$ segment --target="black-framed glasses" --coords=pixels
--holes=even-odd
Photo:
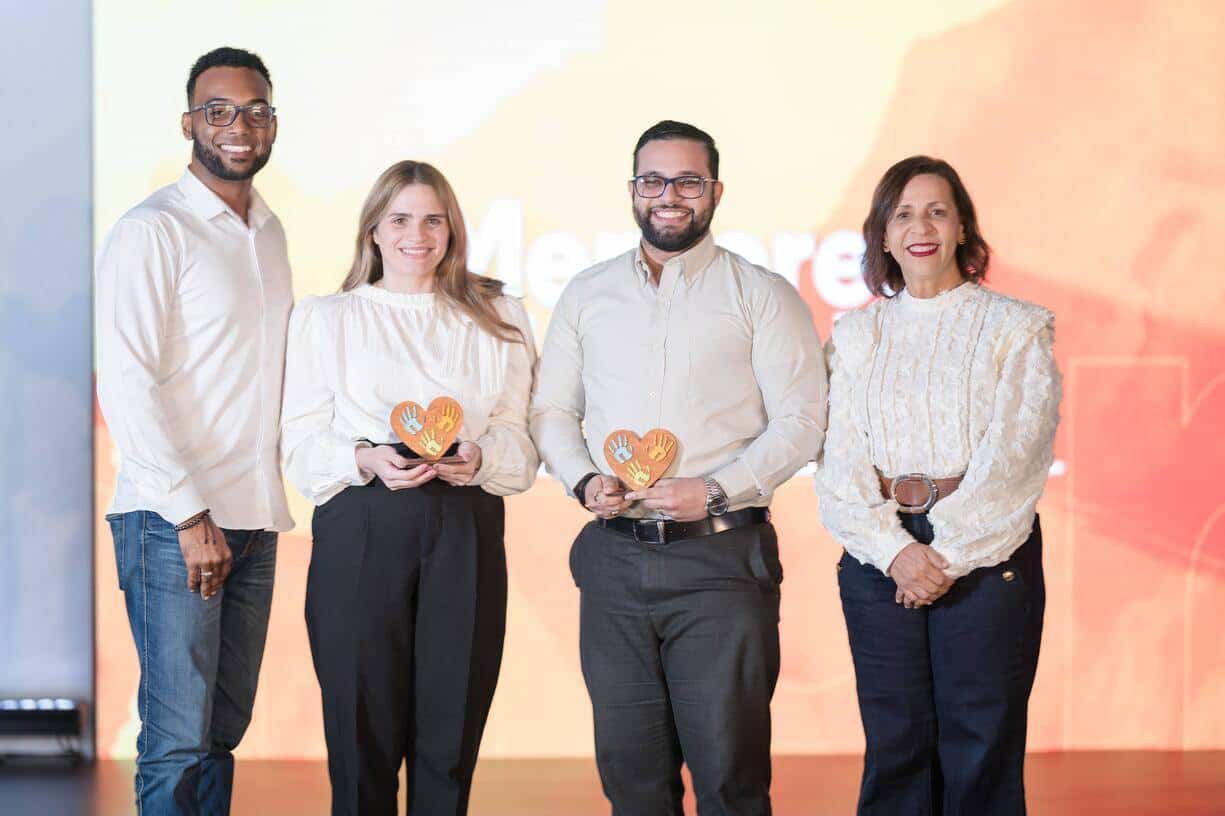
[[[687,199],[695,199],[703,197],[707,183],[715,183],[717,179],[703,177],[695,175],[684,175],[672,178],[653,175],[636,176],[630,180],[634,186],[635,193],[642,198],[658,198],[663,195],[668,185],[672,185],[677,194],[681,197]]]
[[[260,102],[244,105],[220,102],[208,102],[189,109],[188,113],[203,111],[204,120],[209,125],[215,127],[228,127],[235,122],[240,112],[244,115],[245,122],[252,127],[259,128],[269,127],[276,113],[276,108],[269,104]]]

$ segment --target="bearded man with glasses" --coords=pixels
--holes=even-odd
[[[229,814],[235,749],[250,721],[270,612],[278,533],[293,527],[279,473],[278,428],[287,330],[292,294],[284,230],[252,185],[252,178],[268,161],[277,130],[268,71],[257,55],[222,47],[202,56],[190,71],[182,132],[193,144],[191,164],[176,183],[157,191],[123,216],[109,233],[95,265],[99,403],[121,459],[115,494],[107,519],[113,532],[117,570],[140,662],[137,708],[142,725],[137,740],[136,801],[140,814]]]
[[[823,354],[810,312],[787,280],[715,245],[709,229],[723,190],[714,140],[693,125],[664,120],[643,133],[634,150],[634,175],[627,187],[642,237],[638,248],[579,273],[566,288],[552,314],[532,403],[531,432],[548,467],[595,518],[582,529],[570,552],[571,571],[581,593],[580,648],[583,671],[593,706],[597,765],[615,816],[682,816],[682,762],[690,766],[700,815],[767,816],[770,812],[770,703],[779,671],[778,618],[782,569],[768,508],[773,490],[817,454],[824,436],[827,386]],[[604,456],[605,439],[617,428],[640,433],[665,428],[677,436],[675,458],[662,479],[649,488],[625,492]],[[618,438],[627,458],[633,455],[630,437]]]

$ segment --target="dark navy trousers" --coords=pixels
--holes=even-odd
[[[1025,812],[1023,777],[1028,701],[1036,670],[1045,604],[1041,530],[1036,517],[1029,538],[1005,563],[979,569],[957,580],[948,593],[931,606],[910,610],[895,602],[896,583],[873,566],[861,564],[845,552],[838,565],[839,587],[856,674],[858,699],[867,742],[858,816],[1019,816]],[[933,532],[926,515],[901,515],[904,527],[920,542],[931,543]]]

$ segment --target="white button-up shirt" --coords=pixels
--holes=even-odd
[[[554,310],[544,346],[532,406],[531,431],[546,465],[570,489],[590,471],[612,474],[603,451],[606,436],[614,429],[627,428],[641,435],[659,426],[678,436],[678,453],[665,477],[714,477],[728,494],[730,509],[768,505],[774,489],[815,457],[822,444],[826,418],[827,385],[825,364],[812,316],[797,292],[785,279],[715,245],[709,235],[691,249],[665,263],[656,286],[639,248],[584,271],[570,281]],[[635,505],[626,516],[645,515],[648,511]]]
[[[97,385],[100,405],[121,460],[111,512],[150,510],[176,524],[207,508],[220,528],[288,530],[293,527],[279,473],[278,430],[287,325],[292,304],[291,279],[283,227],[256,192],[252,194],[247,224],[188,170],[177,183],[160,189],[122,217],[108,235],[96,263]]]

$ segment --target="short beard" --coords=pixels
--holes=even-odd
[[[264,167],[270,158],[271,149],[261,154],[256,154],[250,167],[245,170],[239,171],[232,170],[226,167],[219,151],[214,150],[193,134],[193,155],[213,176],[226,181],[244,181],[250,179]]]
[[[707,233],[713,218],[713,208],[702,217],[695,210],[688,227],[681,231],[664,233],[656,229],[650,220],[651,204],[642,210],[634,206],[634,217],[642,232],[643,241],[661,251],[672,253],[685,251],[697,244]]]

